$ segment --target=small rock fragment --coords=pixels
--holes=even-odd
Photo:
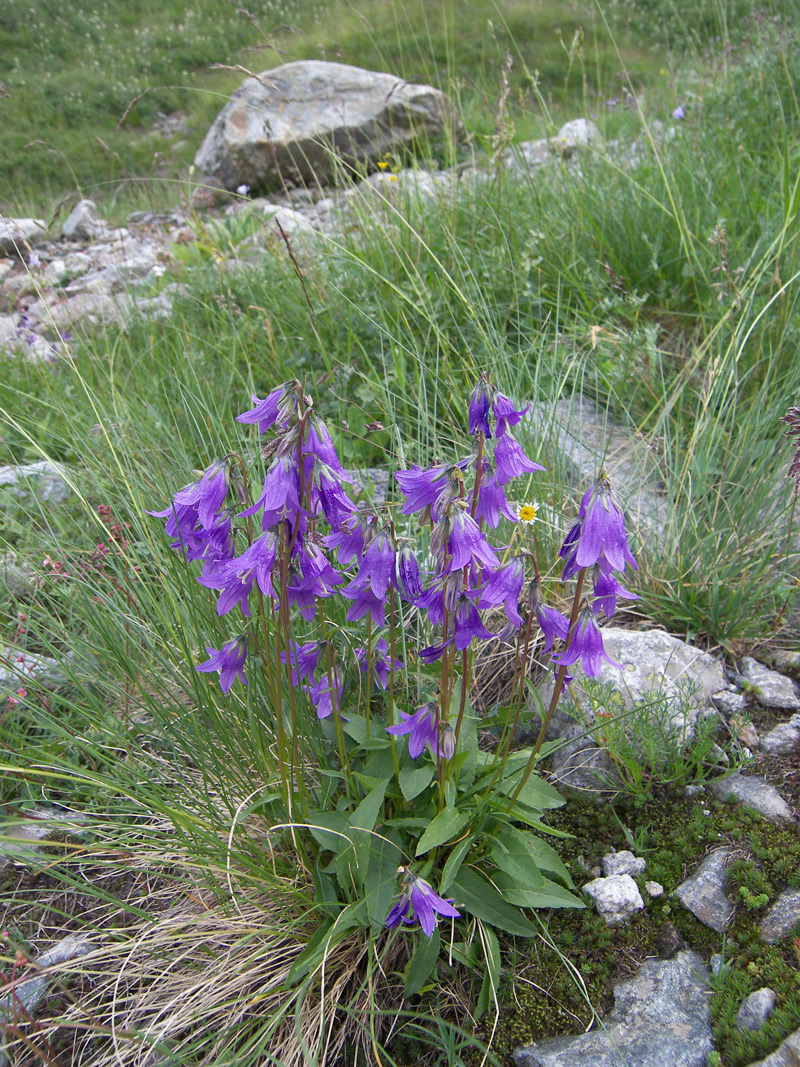
[[[656,951],[661,959],[671,959],[680,951],[686,948],[686,943],[682,935],[672,922],[668,921],[659,929],[656,935],[655,942]]]
[[[759,703],[766,707],[795,711],[800,709],[800,700],[796,693],[791,679],[766,667],[752,657],[744,657],[741,665],[742,675],[754,688],[754,694]]]
[[[789,723],[781,723],[762,738],[761,745],[764,752],[773,755],[789,755],[800,741],[800,730]]]
[[[90,240],[107,229],[107,224],[99,217],[95,202],[90,199],[82,199],[75,206],[65,221],[62,227],[62,235],[69,240]]]
[[[630,875],[625,874],[596,879],[584,886],[584,890],[593,900],[601,917],[610,925],[625,921],[638,911],[643,910],[645,906],[637,885]]]
[[[26,259],[28,249],[41,244],[47,236],[47,226],[44,220],[27,218],[0,218],[0,251],[12,255],[19,255]]]
[[[715,708],[722,714],[726,716],[741,714],[747,707],[747,698],[745,694],[732,689],[725,689],[712,695],[711,700]]]
[[[651,898],[656,898],[661,897],[664,893],[664,888],[660,883],[653,881],[647,881],[645,884],[645,890]]]
[[[710,959],[709,964],[713,975],[717,976],[728,971],[730,964],[724,961],[723,957],[720,953],[716,953]]]
[[[726,894],[727,882],[725,870],[727,861],[732,853],[733,849],[719,849],[706,856],[695,874],[681,884],[675,892],[682,905],[707,926],[719,933],[723,933],[732,920],[735,912],[735,906]]]
[[[777,998],[775,991],[768,987],[764,987],[749,995],[742,1004],[737,1015],[737,1025],[741,1030],[756,1031],[762,1027],[775,1009]]]
[[[788,889],[782,892],[766,913],[760,927],[761,939],[768,944],[775,944],[790,934],[794,927],[800,924],[800,890]]]
[[[607,853],[602,859],[603,872],[606,876],[621,875],[629,875],[633,876],[643,873],[646,868],[646,860],[635,856],[630,850],[621,850],[623,851]]]

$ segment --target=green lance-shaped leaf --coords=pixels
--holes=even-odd
[[[408,801],[412,800],[425,790],[430,785],[435,773],[435,767],[431,764],[425,764],[418,767],[407,767],[400,771],[398,780],[403,797]]]
[[[437,925],[429,938],[420,932],[417,946],[406,970],[404,993],[405,998],[413,996],[421,990],[434,970],[439,954],[441,939],[440,932]]]
[[[454,808],[447,807],[437,814],[430,823],[417,844],[416,855],[421,856],[431,849],[447,842],[456,837],[469,822],[469,815]]]
[[[532,937],[536,932],[535,927],[519,912],[518,908],[507,902],[500,893],[484,875],[471,868],[462,868],[454,882],[450,892],[454,899],[456,907],[463,905],[470,914],[493,926],[522,937]]]

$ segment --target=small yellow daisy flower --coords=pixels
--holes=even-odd
[[[386,170],[389,166],[388,162],[384,161],[379,161],[377,162],[377,166],[381,171]]]
[[[398,176],[395,174],[390,174],[390,176],[389,176],[391,181],[396,181],[398,180]]]
[[[534,501],[532,503],[520,505],[518,512],[518,516],[520,521],[529,525],[533,525],[536,521],[538,510],[538,503]]]

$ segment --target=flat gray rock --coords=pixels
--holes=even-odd
[[[735,906],[727,894],[726,864],[732,853],[732,849],[724,848],[715,851],[706,856],[697,871],[677,888],[675,893],[682,905],[704,924],[718,933],[723,933],[732,922],[735,912]]]
[[[790,934],[794,927],[800,924],[800,890],[788,889],[782,892],[766,913],[761,923],[760,930],[762,940],[768,944],[775,944]]]
[[[796,693],[791,679],[767,667],[751,657],[744,657],[741,663],[741,674],[751,685],[757,701],[764,706],[770,708],[796,711],[800,709],[800,700]]]
[[[737,771],[724,778],[708,781],[707,787],[717,799],[725,802],[731,798],[756,811],[768,820],[777,824],[794,821],[791,809],[775,788],[764,780],[755,776],[743,776]]]
[[[732,689],[727,689],[714,694],[711,699],[714,707],[722,714],[726,716],[740,715],[747,707],[747,698],[745,694]]]
[[[603,1021],[605,1027],[581,1035],[556,1038],[515,1050],[513,1058],[517,1067],[705,1067],[712,1044],[709,1006],[711,992],[708,984],[709,970],[697,953],[685,950],[670,960],[648,959],[634,979],[621,983],[615,989],[615,1007]]]
[[[785,1040],[774,1053],[762,1060],[752,1063],[749,1067],[797,1067],[800,1063],[800,1029],[798,1029]]]
[[[455,124],[455,113],[445,95],[430,86],[410,84],[393,75],[325,61],[309,60],[289,63],[245,80],[213,123],[194,159],[202,183],[230,191],[245,183],[255,192],[297,183],[316,186],[351,177],[353,167],[360,168],[416,138],[439,136],[447,126]]]
[[[605,626],[602,631],[605,649],[613,664],[603,660],[596,681],[610,684],[618,695],[619,711],[629,710],[637,703],[651,705],[641,711],[663,735],[665,742],[680,747],[692,740],[698,713],[709,706],[711,697],[722,689],[724,682],[722,666],[708,654],[660,630],[634,631]],[[596,792],[613,791],[615,780],[613,765],[606,749],[596,737],[585,733],[594,726],[592,701],[588,695],[586,675],[577,663],[572,669],[574,680],[570,688],[569,704],[562,698],[548,732],[548,740],[564,739],[567,743],[552,754],[552,770],[557,780],[570,788]],[[553,680],[549,677],[539,688],[544,705],[548,708],[553,690]],[[584,715],[587,726],[574,722],[574,700]],[[629,718],[621,728],[636,732],[637,723]],[[536,712],[533,703],[528,710]]]
[[[36,686],[48,689],[55,689],[68,684],[68,676],[61,663],[54,659],[25,652],[21,657],[13,657],[10,667],[0,663],[0,707],[4,706],[7,698],[18,694],[20,688],[25,688],[26,681],[35,682]]]
[[[41,219],[21,218],[0,218],[0,252],[21,255],[23,259],[27,258],[27,249],[40,245],[47,239],[47,227],[45,221]]]
[[[30,564],[11,551],[0,556],[0,585],[4,587],[13,598],[21,599],[32,595],[35,589],[33,572]]]
[[[58,504],[66,500],[71,492],[66,477],[65,469],[47,460],[42,460],[26,465],[15,465],[0,467],[0,490],[8,491],[19,500],[30,500],[32,496],[42,502]]]
[[[603,466],[623,505],[628,531],[631,535],[635,555],[637,539],[646,542],[654,536],[662,536],[667,522],[667,499],[657,457],[645,441],[626,428],[614,423],[591,401],[578,397],[559,400],[556,405],[535,403],[524,425],[530,425],[533,440],[547,442],[544,457],[537,455],[536,459],[545,463],[582,494],[596,480]],[[724,679],[716,689],[724,688]]]
[[[781,723],[768,733],[761,740],[761,747],[764,752],[773,755],[789,755],[800,742],[800,730],[790,723]]]
[[[20,1002],[25,1012],[32,1013],[44,997],[48,982],[48,974],[40,973],[29,980],[18,984],[15,988],[14,998],[9,994],[0,1000],[0,1018],[13,1018],[20,1010]],[[88,954],[94,946],[88,939],[80,936],[69,936],[41,955],[34,961],[38,971],[44,971]]]

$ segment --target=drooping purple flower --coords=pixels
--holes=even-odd
[[[545,644],[544,651],[550,651],[553,647],[555,638],[565,641],[569,632],[569,619],[559,611],[546,605],[542,600],[541,588],[537,577],[530,582],[528,593],[528,607],[535,615],[540,628],[545,636]]]
[[[329,717],[333,711],[340,708],[343,686],[343,679],[340,671],[335,668],[330,672],[324,671],[319,681],[313,686],[305,687],[308,694],[317,711],[318,719]]]
[[[580,526],[575,553],[575,563],[578,568],[592,567],[603,556],[612,569],[623,572],[627,563],[637,570],[637,564],[629,548],[623,512],[616,502],[608,479],[601,477],[584,500],[585,514],[579,522]]]
[[[476,639],[487,640],[497,636],[486,629],[481,620],[477,609],[468,594],[461,594],[454,613],[454,632],[456,649],[463,651]]]
[[[426,881],[413,875],[405,868],[400,868],[404,879],[400,898],[391,909],[386,919],[386,926],[390,929],[395,929],[402,923],[409,926],[418,921],[422,930],[426,937],[431,937],[436,926],[438,915],[451,918],[459,918],[460,914],[453,905],[453,898],[445,899],[438,895]]]
[[[495,553],[484,537],[478,525],[464,508],[456,505],[448,516],[441,519],[434,529],[431,539],[431,551],[435,556],[448,557],[443,567],[448,572],[460,569],[474,562],[492,568],[499,566],[499,562]]]
[[[584,610],[580,615],[567,638],[568,647],[558,655],[553,657],[553,662],[561,666],[573,666],[579,659],[586,676],[594,677],[599,674],[603,659],[612,666],[622,668],[605,653],[602,635],[594,620],[590,610]]]
[[[603,557],[595,570],[593,590],[594,596],[590,606],[595,616],[601,611],[610,619],[616,610],[618,598],[633,600],[641,599],[638,595],[629,590],[617,581],[610,569],[605,569],[602,565]]]
[[[313,415],[306,429],[305,438],[303,444],[303,452],[314,456],[321,460],[327,467],[334,471],[344,480],[352,484],[352,480],[346,476],[329,432],[323,421]]]
[[[516,409],[514,402],[503,394],[498,393],[494,400],[493,409],[496,420],[496,438],[502,438],[510,428],[518,424],[530,409],[531,403],[521,409]]]
[[[459,570],[441,575],[434,580],[431,585],[416,601],[418,607],[428,612],[428,619],[432,625],[443,625],[445,613],[452,613],[455,609],[459,597],[464,587],[463,573]]]
[[[336,587],[345,580],[331,565],[320,548],[312,542],[304,539],[298,534],[293,557],[290,563],[286,590],[288,602],[296,606],[303,617],[309,621],[313,619],[316,611],[316,597],[332,597]]]
[[[282,428],[287,422],[296,405],[296,396],[293,392],[290,398],[286,398],[286,392],[296,384],[292,381],[288,381],[272,390],[265,399],[261,399],[255,394],[251,395],[255,407],[237,416],[237,421],[247,424],[258,424],[258,430],[262,435],[277,422]]]
[[[417,650],[417,656],[424,664],[430,664],[441,658],[446,648],[453,644],[454,638],[452,636],[438,644],[436,644]]]
[[[340,564],[345,565],[355,558],[361,562],[365,545],[369,544],[377,530],[377,516],[370,512],[362,512],[353,515],[340,523],[338,531],[326,536],[322,541],[326,548],[337,548],[337,557]]]
[[[499,485],[504,486],[513,478],[526,473],[531,473],[547,469],[529,459],[513,436],[510,431],[506,431],[502,437],[498,436],[495,446],[496,479]]]
[[[400,711],[401,723],[386,727],[387,732],[396,736],[409,735],[409,755],[415,760],[424,750],[428,744],[434,755],[439,755],[436,715],[437,707],[434,702],[430,702],[417,709],[413,716]]]
[[[356,620],[369,612],[378,625],[383,625],[385,603],[390,583],[396,582],[396,554],[392,539],[388,531],[382,529],[374,538],[364,552],[358,575],[341,591],[343,596],[354,601],[353,606],[349,609],[347,617],[350,621]]]
[[[478,604],[479,608],[494,607],[503,604],[508,619],[517,627],[521,626],[523,621],[519,611],[519,600],[525,576],[524,560],[518,556],[505,566],[495,571],[481,589]]]
[[[208,588],[220,590],[220,594],[217,602],[217,614],[222,616],[228,613],[238,604],[243,614],[247,619],[251,617],[248,602],[249,595],[255,583],[255,575],[252,569],[241,572],[229,570],[228,564],[219,564],[208,569],[197,579],[200,584]]]
[[[474,517],[478,521],[484,521],[491,529],[496,529],[502,516],[514,522],[518,520],[518,516],[509,504],[502,486],[497,482],[496,471],[491,464],[484,462],[484,472],[478,490],[478,499]]]
[[[175,494],[173,505],[176,513],[183,513],[183,509],[196,507],[198,519],[202,527],[209,527],[213,525],[217,513],[220,509],[228,490],[227,474],[225,461],[217,461],[209,466],[198,480],[185,486]],[[156,513],[160,518],[163,513]]]
[[[317,462],[314,466],[309,482],[310,509],[314,514],[318,514],[321,505],[327,521],[332,529],[337,530],[358,508],[342,487],[343,475],[337,473],[322,462]]]
[[[412,549],[407,545],[402,545],[398,550],[396,557],[396,565],[395,586],[405,598],[413,603],[423,592],[418,561]]]
[[[678,121],[683,120],[686,116],[686,111],[683,105],[679,105],[673,110],[672,114],[672,118]]]
[[[353,601],[346,615],[347,621],[357,621],[368,614],[376,626],[382,627],[385,623],[385,609],[386,601],[384,597],[375,596],[369,584],[358,587],[354,587],[353,583],[341,590],[341,595]]]
[[[239,603],[244,616],[250,617],[248,598],[256,582],[265,595],[275,597],[271,574],[277,551],[277,540],[274,531],[268,531],[254,542],[242,555],[226,560],[219,558],[206,560],[202,574],[197,578],[198,582],[208,588],[220,590],[217,607],[218,615],[223,616]]]
[[[491,438],[492,434],[488,419],[488,415],[490,407],[490,399],[487,382],[482,377],[473,393],[469,405],[469,432],[472,437],[481,432],[487,439]]]
[[[407,498],[401,510],[404,515],[413,514],[427,507],[433,507],[448,487],[450,480],[450,467],[439,465],[424,470],[413,463],[411,469],[396,472],[394,476]]]
[[[220,685],[223,692],[228,694],[237,676],[244,686],[247,682],[243,668],[247,653],[246,637],[241,636],[224,644],[220,650],[206,646],[206,650],[209,654],[210,658],[196,667],[196,671],[205,672],[220,671]]]
[[[263,508],[262,529],[266,530],[282,521],[286,520],[294,525],[300,518],[300,529],[304,526],[305,511],[300,506],[300,478],[295,455],[281,455],[273,463],[266,473],[261,496],[251,507],[240,513],[240,518],[254,514]]]
[[[292,639],[289,654],[289,658],[292,668],[292,683],[296,686],[306,680],[313,682],[313,675],[317,668],[320,657],[326,646],[325,642],[317,641],[308,642],[300,644]],[[285,665],[287,658],[287,654],[284,650],[281,654],[281,660]]]
[[[169,547],[180,552],[185,549],[187,562],[202,560],[205,564],[233,558],[234,542],[232,531],[232,521],[233,509],[228,508],[217,514],[211,525],[205,528],[198,524],[192,529],[178,530],[177,539]]]
[[[375,644],[372,655],[372,678],[376,685],[383,690],[387,689],[389,672],[402,669],[403,665],[402,660],[391,658],[388,654],[388,647],[385,638],[380,638]],[[365,647],[355,648],[355,653],[361,672],[366,673],[369,667],[368,651]]]
[[[539,625],[545,636],[545,642],[544,651],[549,651],[553,648],[555,637],[565,642],[569,631],[569,621],[567,617],[557,610],[544,604],[537,604],[535,611],[536,617]]]

